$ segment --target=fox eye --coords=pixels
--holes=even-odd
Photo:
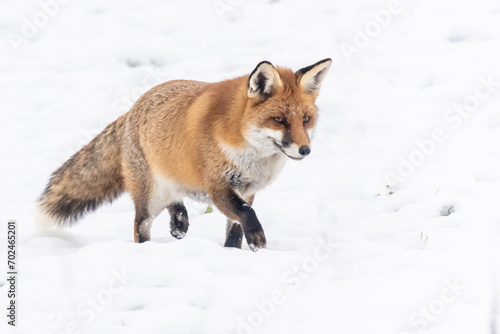
[[[303,121],[304,123],[308,123],[310,120],[310,116],[304,116]]]
[[[273,118],[275,122],[279,123],[283,123],[284,119],[283,117],[275,117]]]

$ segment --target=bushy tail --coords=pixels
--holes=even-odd
[[[121,143],[124,129],[124,116],[109,125],[95,138],[87,145],[75,154],[58,169],[52,175],[48,184],[39,199],[39,224],[44,225],[53,225],[60,226],[74,223],[86,213],[94,210],[103,203],[110,202],[124,191],[121,163]]]

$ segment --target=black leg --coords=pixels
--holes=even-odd
[[[225,247],[229,247],[240,248],[241,250],[243,235],[243,230],[240,224],[229,219],[227,221],[227,225],[226,240],[224,246]]]
[[[260,248],[266,248],[266,240],[264,232],[260,223],[254,211],[247,202],[246,202],[230,188],[214,191],[211,194],[212,200],[218,209],[225,214],[227,218],[237,221],[241,224],[242,229],[250,248],[255,251]]]

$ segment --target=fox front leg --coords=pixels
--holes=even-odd
[[[226,240],[224,246],[224,247],[228,247],[241,248],[242,244],[243,235],[243,231],[242,227],[240,223],[227,218]],[[245,198],[245,199],[250,206],[252,207],[254,199],[254,195],[252,195]]]
[[[249,246],[253,251],[266,247],[266,238],[264,232],[255,212],[248,203],[241,198],[234,190],[230,188],[215,191],[211,193],[211,198],[216,207],[229,219],[236,223],[231,226],[234,231],[229,230],[225,246],[241,248],[241,242],[237,243],[232,242],[237,235],[232,235],[232,232],[238,234],[238,223],[241,224],[241,228]]]
[[[239,248],[241,249],[243,236],[243,230],[241,224],[232,220],[228,218],[227,220],[226,239],[225,244],[224,242],[224,247],[228,247]]]

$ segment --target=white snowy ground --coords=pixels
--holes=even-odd
[[[73,1],[55,6],[50,0],[0,1],[0,32],[1,174],[0,289],[2,333],[349,333],[413,333],[494,334],[500,332],[500,112],[500,3],[496,1],[302,1],[238,1],[234,0],[162,1]],[[298,69],[328,56],[335,60],[318,100],[321,116],[311,156],[301,162],[289,162],[275,183],[257,195],[254,206],[268,237],[268,249],[257,252],[222,248],[226,221],[220,213],[203,214],[203,205],[187,202],[191,226],[185,240],[170,237],[166,211],[153,223],[153,241],[139,245],[132,242],[133,206],[128,195],[90,215],[74,228],[60,231],[38,231],[34,226],[34,203],[54,169],[128,108],[140,94],[157,83],[178,78],[216,81],[249,73],[261,59]],[[6,219],[18,220],[18,327],[6,327]]]

